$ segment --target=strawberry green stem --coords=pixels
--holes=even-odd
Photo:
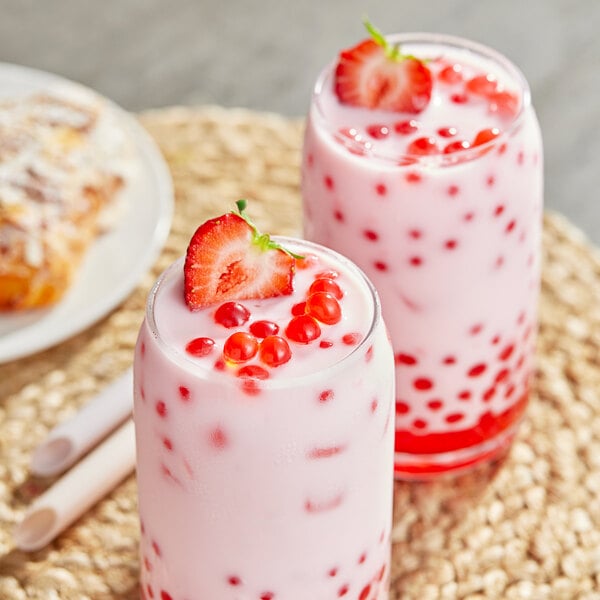
[[[239,216],[251,227],[253,234],[253,244],[257,245],[262,251],[274,249],[281,250],[296,259],[302,259],[305,257],[303,256],[292,252],[280,244],[272,240],[269,234],[261,233],[245,212],[247,202],[245,199],[241,199],[236,202]]]
[[[399,62],[408,59],[414,59],[419,60],[415,56],[408,54],[404,54],[402,53],[400,44],[390,44],[382,32],[370,22],[370,21],[366,15],[363,19],[363,23],[368,32],[373,40],[384,49],[386,56],[391,60]]]

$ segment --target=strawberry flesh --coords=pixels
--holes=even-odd
[[[213,304],[233,300],[256,299],[292,294],[293,288],[294,258],[281,249],[267,248],[259,243],[251,226],[240,215],[229,213],[206,222],[197,229],[188,246],[184,267],[184,295],[187,306],[192,310],[197,310]]]
[[[411,56],[394,58],[387,56],[383,46],[368,38],[352,48],[341,51],[335,71],[334,89],[339,101],[345,104],[373,109],[377,108],[396,112],[419,113],[429,104],[432,90],[432,74],[423,62]]]

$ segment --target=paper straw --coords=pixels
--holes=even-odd
[[[30,468],[32,473],[39,476],[51,476],[60,473],[76,462],[84,454],[130,415],[132,408],[133,375],[131,369],[104,389],[88,403],[72,418],[55,427],[48,435],[44,442],[37,447],[33,454]]]
[[[105,441],[38,498],[33,503],[16,529],[13,534],[17,547],[25,551],[39,550],[51,541],[93,505],[116,487],[118,483],[134,470],[135,462],[135,441],[133,421],[130,419]]]

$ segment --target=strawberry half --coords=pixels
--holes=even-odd
[[[396,112],[419,113],[427,106],[431,98],[433,80],[431,72],[424,62],[410,55],[402,54],[399,46],[390,44],[386,39],[373,25],[366,21],[365,25],[372,37],[351,48],[341,52],[335,71],[334,89],[339,101],[345,104],[370,108],[377,108]]]
[[[244,213],[245,201],[237,201],[239,214],[232,212],[207,221],[197,229],[191,240],[187,250],[184,268],[184,285],[185,301],[190,310],[197,310],[212,304],[232,300],[257,299],[291,294],[293,290],[293,277],[295,265],[295,256],[270,239],[267,234],[260,234]]]

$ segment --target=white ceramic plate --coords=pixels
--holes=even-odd
[[[134,144],[139,164],[134,177],[123,193],[123,211],[114,227],[97,239],[87,253],[74,283],[60,302],[52,308],[21,313],[0,313],[0,363],[11,361],[50,347],[84,330],[116,307],[133,289],[155,261],[169,233],[173,210],[173,189],[169,171],[159,151],[151,138],[133,117],[105,98]],[[0,98],[24,95],[41,91],[63,90],[77,94],[95,94],[91,90],[52,74],[0,62]]]

